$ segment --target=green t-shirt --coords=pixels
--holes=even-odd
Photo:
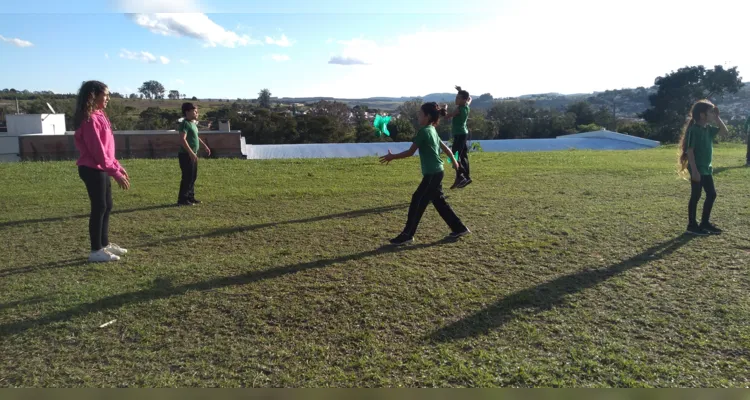
[[[443,162],[440,156],[441,149],[440,144],[440,139],[434,126],[429,125],[420,129],[413,142],[418,145],[420,161],[423,175],[428,175],[444,171]]]
[[[705,126],[693,125],[686,134],[687,149],[693,148],[695,157],[696,167],[700,175],[713,175],[712,163],[713,141],[720,129],[714,126]],[[688,171],[692,171],[690,165]]]
[[[200,144],[199,140],[197,124],[193,121],[183,120],[180,125],[179,130],[179,134],[186,133],[186,139],[188,146],[192,149],[194,153],[198,153]],[[186,151],[183,146],[180,146],[179,153],[185,153]]]
[[[468,134],[468,130],[467,123],[470,111],[470,107],[467,105],[459,107],[459,114],[453,117],[452,122],[452,132],[453,136],[463,135]]]

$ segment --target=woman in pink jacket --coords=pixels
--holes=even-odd
[[[109,89],[104,83],[97,81],[88,81],[83,83],[78,93],[74,118],[75,144],[80,154],[77,164],[80,177],[85,184],[91,204],[89,227],[91,250],[88,260],[92,262],[106,262],[118,260],[128,251],[115,244],[110,243],[108,238],[109,218],[113,206],[110,177],[114,178],[122,189],[126,190],[130,187],[129,176],[115,158],[115,143],[109,119],[104,111],[109,100]]]

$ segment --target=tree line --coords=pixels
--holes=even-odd
[[[648,96],[649,108],[638,114],[640,120],[618,118],[618,104],[626,94],[621,91],[608,91],[562,107],[540,107],[535,100],[509,99],[494,99],[489,92],[475,98],[468,124],[472,139],[505,139],[548,138],[579,132],[607,129],[664,142],[675,142],[692,103],[703,98],[708,98],[720,105],[724,96],[735,94],[744,86],[736,68],[724,69],[721,65],[709,70],[702,66],[694,66],[680,69],[655,79],[655,91]],[[229,121],[233,130],[241,130],[248,143],[258,144],[367,142],[390,141],[411,141],[418,130],[417,113],[423,100],[417,97],[400,105],[388,127],[391,137],[377,136],[371,122],[374,114],[381,111],[362,106],[349,107],[346,103],[325,100],[299,106],[277,104],[273,107],[271,90],[263,89],[254,102],[236,101],[230,105],[204,112],[202,116],[216,130],[221,120]],[[107,112],[116,130],[149,130],[174,129],[180,116],[179,110],[151,107],[139,112],[133,107],[113,101],[109,105]],[[44,92],[33,93],[4,89],[0,94],[0,98],[13,95],[24,96],[30,101],[23,105],[27,113],[47,113],[46,103],[50,102],[57,112],[65,113],[69,120],[72,116],[74,104],[70,96]],[[140,98],[161,99],[165,93],[164,86],[156,81],[147,81],[139,88]],[[730,132],[734,139],[742,137],[740,121],[730,121]],[[437,130],[444,140],[451,136],[449,123],[442,123]],[[171,99],[187,99],[183,94],[173,89],[167,96]],[[641,97],[648,93],[640,87],[634,94]]]

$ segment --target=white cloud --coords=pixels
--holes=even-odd
[[[272,55],[264,57],[265,59],[269,59],[278,62],[283,62],[288,61],[291,59],[288,55],[278,54],[272,54]]]
[[[334,43],[334,39],[330,38],[326,40],[326,44],[332,44]]]
[[[185,84],[184,80],[180,79],[175,79],[175,83],[180,84],[178,85],[183,85]]]
[[[126,49],[122,49],[119,55],[121,58],[133,60],[137,60],[151,63],[156,62],[156,57],[152,54],[146,51],[134,52]]]
[[[478,24],[458,23],[434,30],[420,30],[384,41],[375,41],[364,38],[336,42],[337,50],[329,59],[329,64],[344,64],[334,79],[312,83],[300,88],[299,96],[317,96],[358,97],[400,95],[423,95],[436,92],[453,92],[453,85],[461,85],[472,93],[490,92],[496,97],[548,92],[577,93],[621,88],[653,85],[655,78],[687,65],[703,65],[709,68],[723,64],[729,53],[742,73],[750,69],[750,55],[732,48],[737,44],[730,40],[714,40],[716,36],[684,33],[684,22],[694,18],[694,11],[706,5],[695,0],[663,1],[634,0],[615,4],[593,0],[569,0],[565,2],[540,0],[532,2],[518,3],[516,9]],[[750,3],[738,3],[731,0],[716,0],[712,7],[718,9],[729,8],[734,12],[722,16],[721,36],[728,38],[744,37],[743,11],[750,12]],[[642,30],[613,26],[611,15],[616,15],[618,21],[637,21]],[[381,79],[373,85],[373,77],[388,77]],[[353,68],[358,64],[370,64],[362,68]]]
[[[189,61],[185,59],[180,59],[179,61],[183,64],[189,64]]]
[[[108,59],[110,58],[108,53],[105,53],[104,56],[107,60]]]
[[[32,42],[24,40],[17,38],[7,38],[1,35],[0,36],[0,41],[2,41],[22,48],[34,46]]]
[[[251,39],[250,35],[241,35],[225,29],[208,18],[207,14],[197,13],[156,13],[154,14],[129,14],[130,18],[138,25],[148,29],[152,32],[160,35],[181,37],[183,36],[201,40],[207,48],[221,46],[231,48],[262,43],[257,40]]]
[[[341,53],[337,55],[333,55],[329,60],[328,64],[345,65],[368,65],[373,64],[379,51],[381,51],[381,47],[375,41],[363,39],[354,39],[347,41],[338,41],[337,43],[343,46],[343,49]]]
[[[273,45],[275,45],[283,47],[291,47],[294,43],[295,42],[289,40],[283,33],[279,39],[274,39],[271,37],[266,36],[265,40],[266,44]]]
[[[119,54],[120,58],[139,61],[149,63],[156,63],[167,64],[171,61],[167,57],[163,56],[156,57],[156,56],[149,52],[144,51],[136,52],[125,49],[123,48]]]

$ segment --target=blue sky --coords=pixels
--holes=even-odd
[[[0,87],[73,93],[84,79],[104,80],[114,92],[129,93],[151,78],[192,97],[255,98],[260,89],[269,88],[275,96],[332,96],[339,97],[412,96],[451,91],[457,83],[476,93],[491,92],[495,97],[547,92],[571,93],[651,85],[655,77],[688,64],[750,67],[750,61],[740,48],[745,35],[743,17],[750,6],[728,0],[716,0],[711,4],[692,0],[672,1],[619,0],[435,1],[420,0],[364,2],[283,0],[279,1],[119,0],[65,2],[28,0],[25,4],[4,5],[0,39]],[[700,19],[696,12],[706,15],[706,33],[696,32],[694,37],[686,36],[685,21]]]

